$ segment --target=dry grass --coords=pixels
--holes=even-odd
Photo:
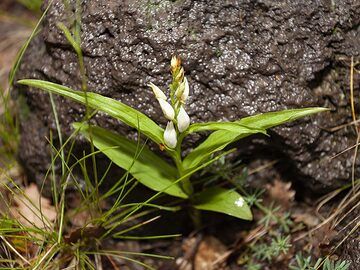
[[[360,216],[356,215],[357,212],[360,208],[360,180],[356,174],[356,164],[360,142],[360,119],[358,119],[358,112],[356,112],[356,104],[354,96],[354,82],[356,76],[360,75],[360,71],[355,68],[358,63],[355,62],[353,57],[347,60],[349,61],[349,81],[350,101],[351,115],[352,121],[350,123],[336,127],[332,130],[335,131],[345,128],[349,126],[353,126],[357,135],[356,141],[354,145],[345,149],[331,158],[335,158],[349,151],[353,151],[351,180],[351,184],[346,185],[328,194],[319,200],[317,211],[318,215],[322,218],[322,222],[311,230],[299,236],[295,241],[299,240],[326,226],[328,226],[330,230],[335,230],[340,234],[346,234],[337,245],[332,248],[331,253],[333,253],[350,237],[360,229]],[[346,194],[336,206],[331,210],[327,216],[322,216],[320,213],[322,208],[331,201],[336,201],[337,195],[347,190]]]

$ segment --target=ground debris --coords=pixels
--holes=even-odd
[[[320,224],[320,218],[318,217],[313,213],[314,209],[303,205],[300,207],[294,207],[292,211],[291,217],[293,218],[295,223],[302,223],[308,227],[306,228],[312,228]]]
[[[14,195],[14,206],[10,207],[10,212],[14,218],[15,218],[25,226],[34,227],[39,229],[52,228],[57,215],[55,207],[51,205],[51,203],[49,199],[42,197],[36,184],[32,183],[26,187],[22,193]]]
[[[272,200],[276,202],[285,209],[288,209],[292,204],[295,198],[295,191],[291,189],[291,182],[284,182],[277,179],[276,178],[272,184],[267,184],[266,187],[268,191],[269,196]]]
[[[212,236],[206,236],[200,243],[197,252],[195,256],[194,265],[194,270],[207,270],[224,269],[222,266],[217,264],[217,261],[226,253],[227,249],[221,242],[220,240]]]

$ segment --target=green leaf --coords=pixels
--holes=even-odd
[[[177,172],[176,168],[170,165],[158,156],[149,150],[147,146],[140,147],[142,153],[138,153],[140,150],[136,143],[124,137],[99,127],[91,126],[91,132],[92,140],[95,146],[117,165],[122,168],[128,171],[133,177],[146,186],[156,191],[161,191],[176,197],[184,198],[188,197],[183,191],[178,183],[174,183],[177,178]],[[79,129],[81,133],[89,139],[90,127],[87,125],[79,123],[74,123],[74,128]]]
[[[205,210],[223,213],[232,216],[242,219],[248,220],[252,220],[252,215],[251,211],[249,207],[240,194],[233,190],[228,190],[221,188],[217,187],[213,187],[195,195],[194,198],[194,208],[201,210]]]
[[[327,111],[330,109],[318,107],[313,108],[295,109],[264,113],[253,116],[247,117],[237,121],[237,123],[250,127],[254,128],[263,129],[267,129],[284,123],[293,121],[306,116],[317,113]]]
[[[238,131],[240,132],[232,132],[225,130],[219,130],[209,135],[209,137],[202,143],[188,154],[183,161],[183,165],[185,170],[192,170],[205,160],[209,158],[213,153],[223,150],[226,146],[235,141],[245,137],[249,135],[259,133],[259,132],[263,133],[265,132],[258,129],[243,128]]]
[[[80,91],[76,91],[64,86],[57,84],[40,80],[27,79],[19,81],[18,83],[32,87],[39,88],[71,99],[97,110],[105,112],[111,116],[120,120],[131,127],[138,129],[143,134],[158,144],[163,144],[163,136],[164,130],[148,117],[142,113],[131,107],[113,99],[91,92],[84,93]]]
[[[288,122],[293,121],[299,118],[316,113],[329,110],[325,108],[307,108],[303,109],[286,110],[277,112],[270,112],[244,118],[235,122],[242,125],[243,128],[247,128],[249,130],[241,129],[237,132],[233,132],[228,130],[219,130],[214,132],[202,143],[186,156],[183,163],[186,170],[191,170],[208,158],[214,153],[223,149],[228,145],[238,140],[266,129]]]
[[[256,128],[251,127],[241,124],[237,122],[208,122],[204,123],[197,123],[190,125],[190,126],[187,132],[190,133],[203,131],[216,130],[225,130],[238,133],[244,133],[248,131],[250,129],[256,129]],[[257,133],[258,132],[263,133],[266,132],[262,129],[257,129]]]

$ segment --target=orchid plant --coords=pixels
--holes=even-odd
[[[164,129],[138,110],[130,107],[121,102],[92,92],[76,91],[61,85],[45,81],[28,79],[19,81],[19,83],[31,87],[43,89],[51,93],[55,93],[79,102],[93,109],[105,112],[110,116],[120,120],[154,142],[174,160],[172,165],[145,145],[140,148],[138,143],[113,132],[97,126],[91,126],[87,123],[73,123],[74,128],[91,141],[91,143],[117,165],[129,172],[134,178],[152,190],[187,200],[194,211],[203,210],[219,212],[246,220],[252,220],[251,210],[242,196],[234,190],[216,186],[204,188],[199,190],[194,188],[192,181],[196,172],[204,168],[233,150],[224,151],[227,146],[247,136],[258,133],[266,134],[266,129],[306,116],[327,110],[323,108],[313,108],[297,109],[266,113],[248,117],[232,122],[222,122],[190,123],[190,119],[186,111],[186,105],[190,92],[190,87],[179,57],[174,56],[171,60],[171,68],[172,82],[169,87],[169,97],[154,83],[148,83],[157,100],[168,123]],[[183,139],[191,133],[207,131],[210,135],[201,143],[193,148],[191,152],[184,157],[181,146]]]

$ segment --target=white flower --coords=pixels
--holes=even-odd
[[[235,200],[235,205],[239,207],[242,207],[244,204],[244,200],[241,196],[236,202]]]
[[[174,120],[175,114],[173,107],[165,100],[158,98],[158,101],[165,117],[169,120]]]
[[[177,124],[179,132],[183,132],[189,127],[190,123],[190,118],[183,107],[184,106],[181,106],[177,117]]]
[[[152,83],[148,84],[149,88],[150,86],[152,90],[153,91],[156,98],[159,99],[166,100],[167,98],[166,96],[161,89]]]
[[[174,125],[172,121],[169,121],[167,124],[164,134],[164,140],[166,145],[171,148],[175,148],[177,143],[177,136],[176,131],[174,127]]]
[[[189,95],[189,85],[187,80],[185,76],[184,78],[184,90],[181,96],[181,100],[184,102],[185,102]]]

